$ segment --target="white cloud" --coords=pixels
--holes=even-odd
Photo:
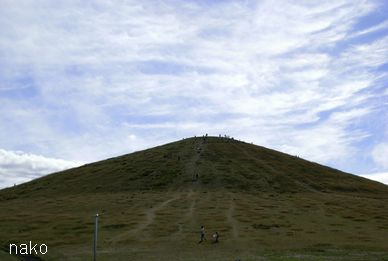
[[[382,143],[378,144],[373,148],[372,153],[373,160],[380,166],[381,166],[386,169],[388,168],[388,143]]]
[[[373,180],[383,183],[387,185],[388,185],[388,172],[381,172],[377,173],[363,174],[359,175],[360,176]]]
[[[0,188],[10,186],[16,183],[17,184],[28,181],[32,179],[40,177],[40,176],[67,169],[81,165],[81,162],[75,162],[67,161],[59,159],[48,158],[43,156],[25,153],[18,151],[9,151],[0,149]]]
[[[384,37],[371,43],[365,44],[360,44],[353,46],[343,53],[342,52],[340,62],[342,66],[347,65],[347,67],[354,69],[358,69],[366,67],[376,67],[381,65],[387,62],[388,58],[388,37]]]
[[[375,111],[375,107],[366,101],[379,95],[372,91],[382,73],[374,69],[387,61],[387,36],[349,45],[342,43],[354,38],[354,27],[361,18],[374,12],[378,6],[372,1],[350,0],[311,2],[283,0],[252,3],[243,1],[221,2],[208,6],[204,3],[186,1],[166,3],[155,1],[128,1],[123,3],[98,1],[87,4],[60,4],[47,1],[4,2],[0,11],[0,50],[1,54],[0,93],[0,146],[8,150],[21,150],[74,161],[91,161],[136,150],[187,136],[204,133],[226,133],[324,163],[332,163],[340,159],[344,161],[359,151],[355,143],[371,135],[353,125]],[[9,90],[19,90],[19,94],[7,94]]]
[[[388,28],[388,21],[386,20],[376,25],[372,26],[360,31],[358,31],[350,35],[349,37],[357,37],[368,34],[373,33],[377,31],[383,30]]]

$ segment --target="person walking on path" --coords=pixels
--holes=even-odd
[[[212,243],[218,243],[219,241],[219,236],[218,232],[215,232],[213,235],[214,242]]]
[[[201,226],[200,233],[200,242],[199,240],[198,244],[201,243],[206,240],[205,235],[205,231],[204,226]]]

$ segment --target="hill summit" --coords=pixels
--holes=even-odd
[[[266,148],[224,137],[209,137],[205,136],[190,138],[149,149],[97,162],[46,176],[10,189],[19,196],[47,195],[112,192],[160,190],[178,191],[190,188],[201,190],[225,190],[238,191],[292,193],[301,192],[344,192],[380,194],[388,191],[387,186],[380,183],[353,175],[290,155]]]
[[[147,260],[151,261],[168,260],[176,261],[189,260],[217,261],[230,260],[385,260],[388,252],[386,241],[388,233],[388,186],[273,150],[228,138],[214,137],[193,137],[153,148],[113,158],[52,174],[15,187],[0,190],[0,260],[15,260],[7,252],[9,242],[23,244],[28,240],[48,244],[48,254],[40,257],[44,260],[92,260],[92,249],[95,213],[100,213],[99,219],[98,260]],[[198,244],[200,227],[205,226],[207,240]],[[220,235],[219,242],[215,244],[212,236],[216,232]]]

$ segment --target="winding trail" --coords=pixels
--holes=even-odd
[[[239,236],[238,226],[238,222],[234,217],[235,205],[233,197],[230,201],[229,209],[228,209],[226,213],[227,221],[232,229],[232,235],[234,239],[237,239]]]
[[[189,161],[186,165],[186,174],[188,179],[194,181],[194,178],[196,174],[199,174],[198,171],[196,164],[200,159],[201,153],[203,153],[204,149],[204,142],[200,140],[196,140],[193,145],[194,146],[193,151],[193,155]],[[191,185],[193,186],[197,186],[198,182],[196,182]],[[198,148],[201,152],[199,154],[198,152]]]
[[[192,219],[196,204],[196,200],[194,197],[194,193],[192,189],[190,189],[187,194],[186,197],[187,200],[191,200],[188,202],[191,202],[190,205],[185,214],[177,224],[178,230],[170,236],[173,238],[178,238],[182,235],[184,227],[186,227],[188,223],[192,223],[193,221],[193,219]]]
[[[110,242],[115,243],[127,237],[128,236],[138,233],[142,231],[154,222],[155,218],[155,213],[160,210],[167,206],[170,203],[178,199],[182,196],[178,195],[176,196],[171,198],[165,201],[164,201],[155,207],[149,209],[145,211],[145,219],[141,222],[134,228],[130,230],[120,234],[112,239]]]
[[[187,198],[190,199],[191,199],[191,203],[187,213],[186,215],[186,219],[188,219],[192,218],[193,214],[196,204],[196,199],[193,198],[193,195],[194,193],[192,189],[190,189],[187,195]]]
[[[148,209],[146,212],[146,220],[142,223],[139,224],[136,228],[132,230],[132,234],[133,233],[139,232],[143,230],[148,226],[154,222],[155,216],[155,212],[156,212],[162,209],[167,205],[173,201],[174,201],[180,198],[180,196],[176,196],[163,202],[157,206],[153,208]]]

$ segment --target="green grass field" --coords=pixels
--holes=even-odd
[[[0,191],[0,244],[7,249],[8,242],[21,243],[30,241],[48,244],[48,254],[42,256],[43,260],[92,260],[94,216],[97,212],[101,214],[99,228],[98,260],[237,260],[347,260],[388,260],[388,191],[387,186],[335,170],[282,153],[245,143],[217,138],[208,138],[205,142],[200,138],[192,138],[51,175],[11,188]],[[199,230],[201,225],[205,225],[207,240],[199,245]],[[212,244],[212,235],[216,230],[220,235],[220,243]],[[0,260],[15,260],[3,251],[0,255]],[[192,180],[196,173],[200,174],[198,180]]]

